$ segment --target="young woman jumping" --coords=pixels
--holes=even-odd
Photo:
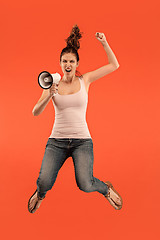
[[[76,182],[79,189],[85,192],[91,192],[96,191],[103,195],[115,209],[120,210],[122,207],[122,199],[119,193],[114,189],[112,184],[108,181],[103,182],[93,176],[93,161],[94,157],[93,150],[93,142],[86,121],[86,112],[88,100],[88,93],[90,84],[96,80],[116,70],[119,66],[118,62],[114,54],[108,44],[104,33],[96,33],[95,36],[101,43],[107,53],[109,64],[90,72],[88,72],[80,76],[77,75],[77,68],[79,64],[79,57],[78,50],[80,47],[79,39],[83,36],[78,26],[74,25],[69,37],[66,39],[67,45],[62,51],[60,55],[60,65],[64,74],[58,85],[53,84],[49,89],[43,91],[39,100],[32,111],[34,116],[38,116],[45,108],[50,100],[52,99],[55,110],[55,120],[51,135],[49,137],[45,149],[45,151],[40,170],[39,176],[36,183],[38,187],[28,201],[28,209],[30,213],[34,213],[40,206],[48,190],[51,190],[55,182],[58,172],[68,157],[72,157],[74,166]]]

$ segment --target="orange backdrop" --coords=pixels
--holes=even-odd
[[[159,196],[159,176],[160,144],[159,111],[160,103],[159,94],[160,90],[159,61],[159,1],[117,1],[84,1],[59,1],[45,0],[11,1],[1,0],[0,18],[1,22],[1,37],[0,80],[1,124],[0,139],[1,149],[0,154],[1,164],[1,172],[0,176],[1,190],[0,204],[1,208],[1,233],[2,239],[58,239],[95,240],[105,238],[114,240],[121,239],[125,240],[158,239]],[[103,196],[97,192],[87,193],[80,191],[76,184],[72,159],[68,159],[60,171],[54,186],[47,194],[45,199],[40,208],[35,214],[29,214],[27,207],[28,199],[35,190],[46,143],[51,132],[54,121],[54,107],[50,101],[43,113],[37,117],[32,116],[32,110],[41,95],[42,91],[38,84],[37,77],[41,71],[46,70],[52,73],[57,72],[62,73],[59,63],[60,52],[66,45],[65,40],[68,36],[72,27],[76,23],[84,33],[79,51],[80,63],[78,69],[82,74],[96,69],[108,63],[107,56],[101,44],[95,37],[95,32],[103,32],[120,65],[119,69],[91,84],[89,91],[89,99],[87,113],[87,121],[94,145],[94,176],[103,181],[107,180],[112,182],[123,198],[124,205],[120,211],[116,211]]]

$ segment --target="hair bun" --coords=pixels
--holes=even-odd
[[[82,33],[77,25],[76,23],[72,28],[70,35],[67,39],[64,40],[67,42],[67,47],[72,47],[76,49],[77,51],[80,47],[79,39],[82,38]]]

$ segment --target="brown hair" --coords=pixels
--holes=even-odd
[[[82,34],[82,31],[81,33],[79,28],[76,23],[72,28],[71,33],[70,31],[70,36],[66,39],[65,40],[67,44],[67,46],[66,47],[62,49],[60,56],[60,62],[61,60],[61,59],[63,55],[63,54],[68,53],[72,53],[76,56],[77,62],[79,62],[79,58],[78,49],[80,48],[80,44],[79,40],[80,38],[81,40],[83,32]],[[77,70],[75,71],[78,73],[80,73]],[[81,74],[80,75],[81,77]]]

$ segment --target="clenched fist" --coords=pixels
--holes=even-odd
[[[106,38],[104,34],[104,33],[95,32],[97,33],[95,35],[98,40],[102,43],[106,42]]]

